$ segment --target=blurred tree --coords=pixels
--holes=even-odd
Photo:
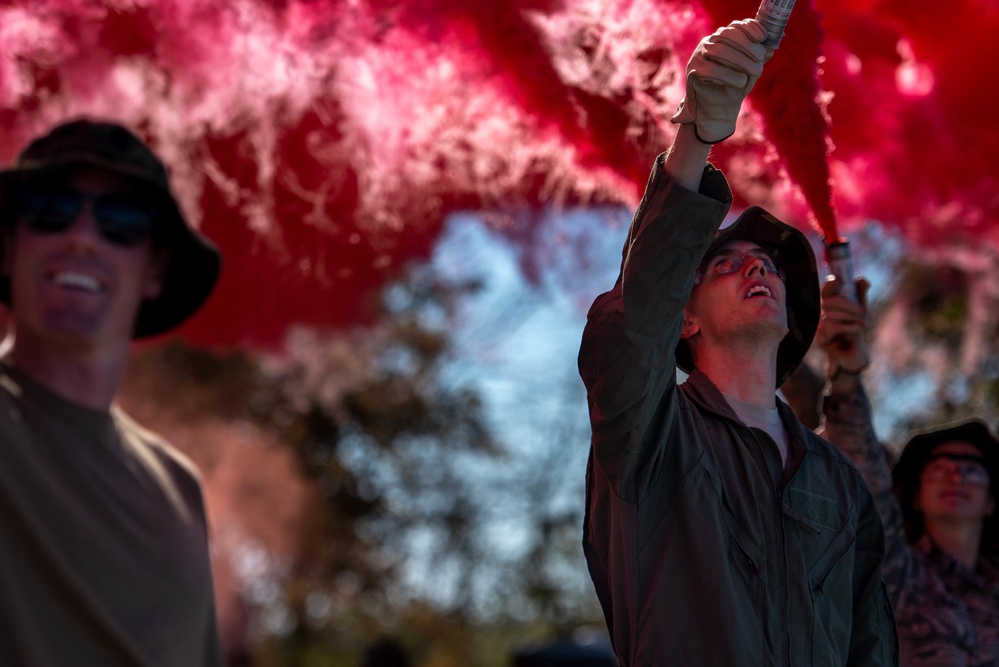
[[[127,410],[185,450],[204,471],[224,637],[235,665],[254,654],[261,665],[354,665],[367,641],[386,632],[397,632],[422,659],[415,665],[504,665],[509,646],[529,635],[549,635],[552,625],[600,622],[579,552],[579,512],[560,510],[553,516],[546,501],[560,446],[583,446],[578,433],[555,439],[545,461],[512,462],[485,422],[479,390],[441,375],[452,354],[450,345],[455,303],[478,287],[475,283],[446,284],[420,268],[382,293],[382,324],[358,332],[326,334],[308,330],[292,331],[282,356],[259,356],[240,351],[209,351],[175,343],[137,349],[130,366],[122,403]],[[520,497],[522,532],[530,541],[523,550],[504,551],[488,528],[499,496]]]
[[[889,296],[877,305],[874,344],[873,392],[882,408],[897,411],[899,415],[889,432],[880,434],[886,440],[899,441],[912,429],[976,415],[995,425],[998,416],[999,372],[995,352],[999,347],[999,267],[995,253],[988,248],[943,247],[932,253],[906,253],[895,264]],[[901,410],[891,403],[896,396],[915,387],[926,388]]]

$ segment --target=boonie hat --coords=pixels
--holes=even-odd
[[[907,537],[911,543],[918,540],[924,531],[921,513],[914,508],[922,471],[931,458],[933,449],[939,445],[951,442],[964,442],[977,447],[982,455],[982,461],[990,477],[992,494],[995,498],[999,473],[999,440],[985,422],[977,418],[973,418],[928,429],[922,429],[911,434],[893,470],[894,491],[902,510]],[[982,540],[982,550],[999,546],[999,523],[994,513],[984,521]]]
[[[797,229],[779,220],[761,207],[755,206],[746,210],[730,225],[718,231],[704,256],[709,257],[728,241],[743,240],[757,244],[769,254],[785,274],[787,318],[789,331],[779,346],[777,365],[777,388],[781,386],[800,365],[810,347],[817,329],[820,315],[820,293],[816,260],[813,250],[805,235]],[[681,339],[676,346],[676,362],[681,369],[688,373],[695,368],[687,339]]]
[[[141,139],[120,124],[82,119],[61,124],[29,144],[10,168],[0,170],[0,202],[6,211],[11,197],[16,199],[16,184],[62,173],[79,167],[94,167],[124,176],[149,189],[155,198],[157,216],[154,223],[157,237],[170,254],[161,292],[156,298],[145,300],[140,307],[133,332],[133,338],[143,338],[164,332],[180,324],[194,313],[208,297],[218,277],[221,263],[219,251],[213,243],[191,226],[182,212],[172,191],[164,164]],[[0,275],[0,301],[10,304],[9,278]]]

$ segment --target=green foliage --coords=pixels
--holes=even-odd
[[[911,305],[911,323],[913,333],[928,342],[941,342],[951,349],[958,348],[965,332],[968,317],[970,278],[966,272],[957,267],[921,262],[915,259],[907,259],[898,264],[896,293]]]
[[[546,511],[546,465],[558,465],[557,451],[531,475],[514,480],[513,494],[536,499],[533,512],[522,517],[530,543],[522,553],[499,554],[486,530],[500,486],[511,479],[490,479],[482,470],[500,470],[509,457],[485,420],[483,400],[474,386],[443,379],[441,372],[451,357],[450,337],[455,303],[476,285],[442,285],[426,272],[415,272],[385,292],[383,323],[364,331],[347,333],[295,332],[282,356],[269,358],[238,351],[206,351],[177,343],[147,348],[133,357],[126,392],[191,427],[212,420],[248,425],[294,455],[297,480],[312,491],[290,548],[265,558],[269,565],[260,581],[242,581],[238,594],[249,618],[246,631],[235,636],[261,665],[355,665],[367,643],[384,634],[396,635],[421,667],[508,665],[511,648],[528,638],[561,633],[600,618],[579,552],[581,506],[552,515]],[[236,559],[251,554],[259,531],[282,531],[281,518],[258,515],[243,547],[236,547]],[[200,438],[196,444],[175,442],[210,468],[212,441]],[[574,446],[586,441],[573,435]]]

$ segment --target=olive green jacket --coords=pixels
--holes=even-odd
[[[709,379],[696,370],[682,386],[677,385],[674,352],[696,267],[729,208],[731,194],[721,173],[708,166],[699,194],[677,187],[663,171],[659,158],[627,237],[621,274],[613,290],[598,296],[590,311],[579,356],[580,373],[587,388],[592,431],[583,544],[588,565],[621,667],[697,666],[705,667],[897,665],[897,638],[880,570],[883,553],[883,529],[867,487],[852,464],[829,444],[802,426],[783,402],[778,407],[789,436],[789,457],[784,468],[775,443],[764,432],[744,426]]]

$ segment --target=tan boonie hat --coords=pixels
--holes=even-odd
[[[153,336],[177,326],[193,314],[206,300],[213,288],[219,274],[221,262],[219,251],[213,243],[191,226],[181,211],[172,191],[164,164],[141,139],[124,127],[115,123],[82,119],[61,124],[29,144],[10,168],[0,170],[0,209],[8,216],[16,211],[17,185],[80,168],[94,167],[128,177],[150,192],[157,212],[154,228],[154,237],[159,245],[169,250],[169,259],[161,293],[158,297],[144,301],[140,307],[133,332],[133,338]],[[0,274],[0,301],[10,304],[9,278]]]

